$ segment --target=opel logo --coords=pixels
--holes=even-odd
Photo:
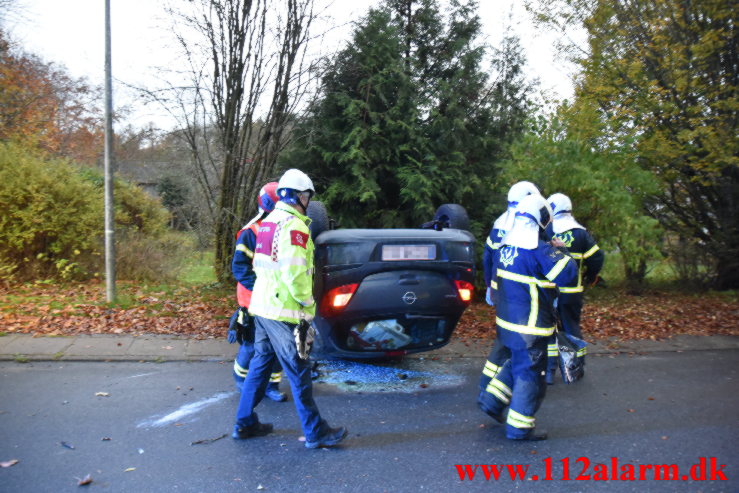
[[[405,303],[410,305],[414,303],[417,299],[416,294],[410,291],[405,293],[402,297],[402,299]]]

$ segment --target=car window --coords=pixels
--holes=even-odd
[[[473,255],[473,251],[471,243],[463,242],[447,242],[445,245],[447,255],[450,261],[461,261],[472,262],[474,258]]]
[[[325,265],[340,265],[360,263],[364,263],[368,261],[374,244],[370,243],[350,242],[352,243],[328,244],[319,250],[319,255],[325,257],[321,259]]]

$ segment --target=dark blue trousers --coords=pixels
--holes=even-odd
[[[316,441],[328,431],[328,425],[321,417],[312,395],[311,365],[309,360],[303,360],[298,356],[293,333],[295,325],[256,316],[255,327],[254,355],[250,361],[248,373],[244,381],[236,417],[236,427],[246,427],[258,422],[258,417],[254,410],[263,398],[275,360],[279,360],[290,384],[298,416],[306,439],[310,441]]]
[[[241,389],[246,376],[247,375],[250,362],[255,352],[254,344],[249,342],[244,342],[240,347],[234,360],[233,371],[233,377],[237,387]],[[278,386],[281,380],[282,373],[281,375],[282,368],[278,360],[276,358],[271,370],[270,381],[270,385]]]
[[[527,335],[497,327],[499,341],[510,355],[510,359],[505,362],[495,376],[491,378],[485,388],[481,390],[478,402],[483,410],[492,416],[502,417],[506,407],[509,407],[506,423],[506,436],[513,439],[522,438],[529,434],[535,426],[535,415],[546,393],[546,385],[544,379],[546,364],[547,337]]]
[[[557,309],[558,315],[565,333],[570,334],[582,339],[582,334],[580,325],[583,302],[582,293],[571,293],[567,294],[560,294],[557,305]],[[547,372],[553,376],[556,372],[558,365],[558,352],[555,338],[553,335],[549,342]]]

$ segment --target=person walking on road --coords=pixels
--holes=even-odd
[[[535,415],[545,395],[546,389],[544,378],[546,369],[547,343],[555,329],[556,317],[553,304],[558,286],[574,286],[577,281],[577,267],[574,260],[540,238],[540,233],[551,220],[551,209],[545,199],[538,194],[525,196],[517,206],[513,225],[503,238],[493,267],[498,289],[496,302],[497,310],[496,322],[497,338],[507,359],[477,399],[481,409],[500,423],[506,422],[506,438],[514,440],[542,440],[548,438],[546,433],[535,429]],[[507,417],[504,416],[505,407],[509,407]]]
[[[577,338],[582,339],[580,324],[583,301],[584,286],[589,286],[595,283],[604,263],[605,255],[585,228],[576,221],[572,213],[572,203],[569,197],[561,193],[555,193],[546,200],[552,209],[553,219],[547,230],[547,237],[554,241],[559,240],[567,249],[569,255],[575,260],[578,267],[578,276],[576,285],[571,287],[560,287],[556,309],[564,332]],[[558,351],[556,341],[551,340],[548,349],[549,360],[546,378],[548,384],[553,384],[558,360]]]
[[[239,342],[240,346],[233,365],[233,376],[238,390],[240,391],[248,371],[249,364],[254,354],[254,321],[252,316],[247,313],[251,301],[252,291],[256,277],[253,267],[253,261],[258,227],[266,216],[273,211],[278,200],[277,191],[278,182],[270,182],[261,189],[257,198],[258,214],[237,233],[235,251],[232,262],[232,273],[237,282],[237,299],[239,308],[232,317],[229,326],[228,339],[229,343]],[[273,401],[280,402],[287,400],[287,396],[278,389],[282,374],[279,361],[275,360],[267,387],[264,395]]]
[[[297,169],[289,169],[279,180],[277,190],[279,200],[274,211],[267,216],[259,227],[254,255],[254,270],[257,276],[248,312],[255,317],[255,352],[243,385],[232,436],[236,440],[269,434],[274,429],[271,424],[260,422],[254,410],[263,397],[274,360],[279,359],[290,384],[298,416],[301,423],[307,448],[329,447],[339,443],[348,435],[345,427],[331,428],[321,416],[314,400],[308,353],[314,330],[309,325],[315,314],[316,305],[313,296],[314,245],[310,236],[307,209],[315,190],[309,177]]]
[[[507,210],[495,220],[484,247],[483,254],[483,272],[486,288],[486,301],[489,305],[494,306],[497,293],[496,275],[493,265],[497,265],[497,257],[501,243],[506,233],[513,226],[517,206],[522,199],[531,194],[540,195],[538,188],[532,183],[528,181],[520,181],[511,186],[507,195],[508,204]],[[502,343],[496,338],[487,359],[481,375],[479,384],[481,395],[509,357],[503,349]]]

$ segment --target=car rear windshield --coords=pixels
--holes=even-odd
[[[387,256],[389,251],[394,253],[400,247],[412,247],[416,245],[429,252],[427,260],[435,260],[465,262],[473,262],[473,249],[470,242],[458,242],[448,241],[440,243],[424,241],[415,242],[411,241],[391,241],[385,242],[379,241],[377,242],[354,242],[327,244],[320,246],[317,252],[318,261],[324,265],[335,265],[360,264],[372,261],[383,261],[383,255]],[[396,260],[402,260],[399,258],[387,257]]]

